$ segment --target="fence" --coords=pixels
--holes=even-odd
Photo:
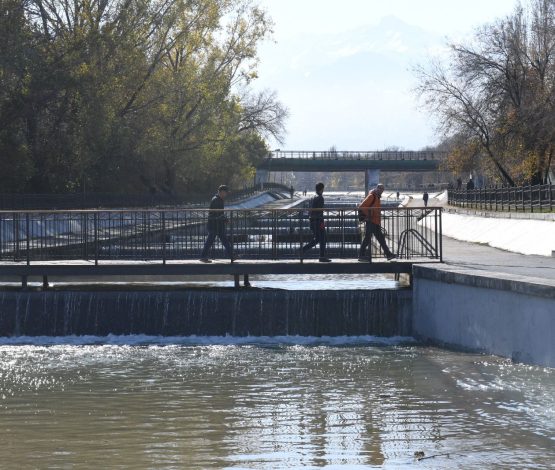
[[[195,196],[180,194],[152,193],[125,194],[90,192],[88,193],[42,194],[20,193],[0,193],[0,210],[63,210],[105,208],[124,208],[174,206],[190,206],[207,203],[213,193]],[[265,190],[289,193],[290,187],[277,183],[262,183],[264,184],[237,190],[232,190],[228,200],[233,201],[244,198]]]
[[[504,188],[490,188],[470,190],[448,190],[448,197],[449,204],[457,206],[485,210],[498,211],[532,212],[549,211],[553,211],[555,200],[555,185],[537,185],[535,186]]]
[[[102,261],[127,260],[155,261],[163,263],[172,260],[199,259],[206,237],[208,209],[167,210],[54,211],[0,211],[0,260],[7,262],[26,262],[62,260],[90,260],[97,264]],[[308,208],[266,210],[256,209],[224,210],[227,234],[233,246],[234,255],[245,259],[282,260],[302,258],[300,247],[311,239],[308,216]],[[442,260],[441,232],[441,208],[382,208],[382,223],[390,248],[405,260]],[[359,223],[356,208],[331,208],[323,210],[327,228],[328,257],[347,259],[357,258],[363,232],[363,225]],[[217,241],[210,254],[213,258],[224,258],[223,249]],[[374,245],[370,251],[372,258],[381,258],[384,254]],[[307,252],[306,257],[318,257],[318,248]]]

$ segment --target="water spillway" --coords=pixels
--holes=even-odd
[[[0,336],[17,336],[116,335],[139,334],[170,336],[191,335],[208,336],[272,336],[289,335],[312,336],[354,336],[363,335],[386,336],[409,336],[411,332],[412,299],[410,290],[393,289],[328,291],[295,291],[272,289],[237,289],[216,288],[210,289],[156,290],[91,290],[0,291]]]

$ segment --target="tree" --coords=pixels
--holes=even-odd
[[[504,183],[511,185],[524,182],[533,183],[546,181],[550,170],[555,142],[554,118],[555,114],[555,0],[533,0],[528,10],[518,6],[510,16],[479,28],[470,44],[451,44],[448,63],[434,62],[428,67],[419,66],[416,71],[419,81],[417,89],[427,107],[439,118],[441,135],[451,143],[450,165],[453,169],[468,170],[470,165],[480,165],[484,171],[494,174]]]
[[[271,33],[271,23],[263,11],[251,5],[249,0],[39,0],[1,0],[4,14],[0,20],[15,27],[1,29],[3,42],[0,48],[0,122],[4,124],[0,133],[0,157],[13,167],[19,162],[22,174],[15,172],[9,177],[14,187],[36,191],[100,190],[105,191],[194,191],[206,184],[217,163],[230,181],[249,172],[265,136],[282,136],[287,112],[272,93],[253,94],[248,86],[256,78],[257,44]]]

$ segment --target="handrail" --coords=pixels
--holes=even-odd
[[[299,207],[284,209],[226,209],[222,210],[194,209],[48,211],[0,211],[0,261],[28,262],[55,260],[116,260],[169,260],[198,259],[206,238],[208,217],[211,212],[225,213],[228,221],[225,230],[233,243],[234,251],[244,257],[256,259],[295,259],[300,257],[300,248],[312,238],[308,214],[312,209]],[[411,258],[423,257],[437,259],[440,251],[441,208],[381,208],[382,225],[390,235],[393,247],[398,246],[404,231],[409,228],[420,232],[421,238],[434,247],[434,251],[424,250],[411,254]],[[323,211],[328,239],[328,253],[331,258],[357,259],[362,236],[356,207],[344,208],[327,208],[314,211]],[[224,258],[223,248],[218,244],[212,248],[211,257]],[[302,257],[317,257],[319,249],[315,248]],[[384,257],[380,249],[372,258]],[[423,213],[434,211],[419,222]]]
[[[449,204],[465,208],[471,208],[492,211],[507,211],[524,212],[545,211],[543,210],[553,211],[555,207],[555,185],[549,184],[541,185],[517,187],[499,188],[481,188],[469,190],[463,189],[448,189],[448,200]]]
[[[286,151],[276,150],[269,153],[267,158],[274,159],[285,159],[289,158],[302,159],[326,159],[377,160],[438,160],[443,159],[447,156],[448,152],[442,151],[431,151],[426,150],[416,151],[405,150],[393,151],[338,151],[334,150],[326,151]]]
[[[408,235],[410,234],[414,235],[416,239],[420,242],[427,251],[429,255],[433,257],[437,255],[437,249],[433,249],[435,247],[418,232],[414,229],[410,228],[412,229],[407,229],[401,234],[399,244],[398,252],[401,259],[403,256],[403,252],[409,247],[406,246],[408,239]]]
[[[267,212],[275,211],[284,213],[288,212],[293,213],[301,211],[309,212],[312,211],[335,211],[339,210],[350,211],[358,211],[358,206],[326,207],[319,209],[314,209],[306,207],[300,208],[258,209],[242,208],[209,209],[205,206],[200,206],[195,208],[186,207],[182,208],[167,208],[121,209],[78,209],[56,210],[35,210],[31,209],[19,210],[0,210],[0,215],[5,214],[59,214],[66,213],[70,214],[81,213],[123,213],[144,212],[165,213],[186,212],[190,212],[195,213],[201,211],[226,212],[232,211],[237,212],[250,212],[254,211]],[[392,211],[428,210],[431,208],[419,207],[389,207],[385,210]],[[369,208],[369,210],[375,210],[375,208]]]

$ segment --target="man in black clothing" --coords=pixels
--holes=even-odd
[[[224,201],[229,191],[227,185],[221,185],[218,189],[218,193],[213,197],[210,203],[207,227],[208,231],[208,235],[199,261],[206,263],[211,263],[211,261],[208,257],[208,252],[215,240],[216,236],[219,238],[225,250],[227,256],[232,260],[232,248],[226,234],[225,225],[227,223],[227,219],[224,213]]]
[[[320,253],[319,262],[332,262],[326,255],[326,234],[323,209],[324,207],[324,200],[323,196],[324,184],[320,182],[321,183],[316,184],[316,196],[313,197],[311,201],[310,222],[310,227],[312,234],[312,240],[304,246],[302,248],[303,255],[305,252],[318,244],[320,245]]]

